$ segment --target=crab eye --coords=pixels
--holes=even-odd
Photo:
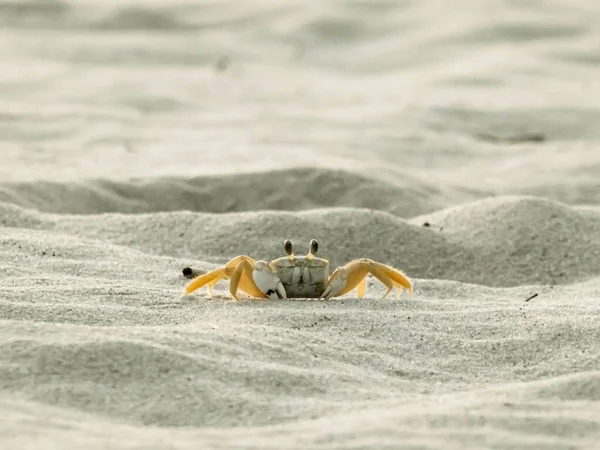
[[[284,248],[286,253],[291,256],[293,253],[293,245],[291,241],[289,240],[285,240],[284,244]]]
[[[316,239],[312,239],[310,242],[310,250],[313,255],[317,253],[318,251],[318,242]]]

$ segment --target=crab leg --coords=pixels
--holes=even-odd
[[[186,287],[185,294],[187,295],[204,286],[207,285],[209,293],[212,297],[212,287],[222,279],[231,279],[238,267],[241,267],[235,291],[237,294],[237,290],[241,290],[254,297],[264,298],[265,296],[256,286],[252,278],[252,269],[255,263],[254,259],[245,255],[241,255],[234,258],[223,267],[194,278],[192,282]],[[197,271],[191,268],[187,268],[182,271],[186,276],[190,275],[193,276]],[[250,269],[245,270],[247,264]],[[237,295],[232,294],[237,300]],[[232,287],[230,283],[230,293]]]
[[[330,278],[322,298],[327,299],[336,296],[341,296],[357,288],[359,298],[365,293],[366,287],[366,276],[370,273],[380,281],[386,285],[387,289],[383,297],[387,296],[393,287],[397,287],[396,298],[399,298],[403,288],[407,289],[410,298],[412,298],[412,284],[409,279],[400,272],[388,266],[370,259],[365,258],[351,261],[341,268],[336,269]]]
[[[388,275],[388,273],[375,266],[371,268],[370,272],[388,288],[382,297],[382,299],[386,298],[387,296],[394,287],[394,283]],[[403,286],[399,286],[399,288],[396,293],[396,298],[399,298],[402,287]]]
[[[212,297],[214,294],[212,289],[220,280],[217,278],[212,281],[210,281],[207,285],[207,289],[210,297]]]
[[[193,279],[193,281],[186,286],[185,295],[190,294],[194,291],[207,284],[212,288],[217,282],[224,278],[228,278],[226,268],[220,268],[210,272],[206,273]],[[211,291],[208,292],[212,295]]]
[[[259,288],[255,282],[253,276],[254,265],[249,263],[247,260],[241,260],[231,276],[230,287],[230,293],[236,300],[240,300],[237,294],[238,289],[243,291],[253,296],[253,297],[264,298],[268,297]]]
[[[366,277],[358,284],[357,289],[357,297],[359,298],[363,298],[366,291],[366,283],[367,279]]]
[[[193,269],[189,267],[183,269],[183,274],[185,277],[190,279],[194,279],[202,275],[202,272],[196,269]],[[212,288],[219,282],[221,278],[216,276],[213,280],[207,283],[208,292],[210,297],[212,297],[213,293]]]

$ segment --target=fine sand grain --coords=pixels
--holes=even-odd
[[[598,81],[600,8],[593,2],[559,0],[518,4],[502,0],[479,2],[308,1],[270,2],[35,0],[0,2],[0,449],[481,449],[599,449],[600,441],[600,86]],[[403,270],[414,282],[414,300],[380,299],[385,288],[370,276],[364,300],[352,293],[330,301],[231,301],[226,281],[218,284],[211,299],[204,288],[186,297],[182,267],[213,270],[240,253],[264,260],[284,256],[283,240],[292,239],[301,255],[314,237],[332,267],[366,256]]]

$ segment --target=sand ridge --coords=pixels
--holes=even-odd
[[[402,217],[409,217],[441,208],[449,203],[458,203],[480,198],[487,194],[464,189],[442,188],[436,184],[415,176],[407,175],[386,180],[380,176],[364,175],[357,171],[309,167],[278,170],[258,171],[239,174],[187,178],[181,177],[159,177],[151,179],[125,180],[103,179],[65,182],[5,183],[0,186],[0,201],[48,212],[79,214],[97,214],[107,212],[137,213],[185,210],[219,213],[252,210],[286,210],[293,211],[332,207],[366,208],[383,210]]]
[[[62,215],[40,214],[5,204],[5,225],[54,230],[132,247],[146,253],[172,257],[185,255],[195,260],[207,259],[223,263],[239,254],[246,254],[259,259],[273,259],[283,255],[282,242],[291,237],[297,245],[298,252],[308,251],[308,242],[314,238],[320,240],[322,253],[336,267],[356,258],[367,257],[398,267],[417,278],[438,278],[494,286],[511,286],[536,283],[553,285],[585,280],[599,274],[600,270],[600,216],[594,211],[530,196],[507,196],[486,199],[456,206],[406,220],[383,211],[361,208],[336,207],[293,211],[276,211],[272,210],[223,213],[199,213],[187,211],[136,214],[106,213],[99,215]],[[544,242],[548,234],[553,236],[551,245]],[[289,185],[288,196],[296,187]],[[360,238],[367,230],[369,238]]]

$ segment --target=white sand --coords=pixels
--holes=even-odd
[[[591,449],[600,447],[600,182],[598,53],[600,10],[593,2],[553,1],[521,4],[504,1],[350,2],[185,2],[0,1],[0,449],[381,449],[385,448],[462,449]],[[302,253],[314,237],[334,267],[359,256],[398,266],[415,281],[414,301],[381,300],[382,286],[370,278],[366,300],[348,295],[334,301],[231,301],[224,281],[211,299],[204,289],[184,298],[183,266],[212,270],[242,252],[263,259],[283,256],[283,239],[291,238]]]

